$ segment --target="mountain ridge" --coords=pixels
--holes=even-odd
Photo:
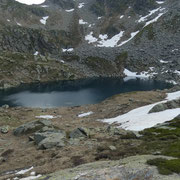
[[[96,0],[64,0],[60,1],[54,0],[46,0],[43,4],[30,6],[13,1],[7,0],[2,0],[0,3],[2,18],[0,18],[0,50],[6,52],[15,52],[29,54],[35,54],[64,61],[67,65],[72,67],[76,71],[85,71],[84,76],[90,77],[95,76],[124,76],[123,69],[125,68],[133,72],[146,72],[156,79],[161,80],[165,79],[170,82],[179,83],[179,74],[180,70],[179,55],[179,36],[180,24],[179,20],[180,12],[179,14],[180,3],[176,0],[157,1],[153,0],[145,1],[146,0],[137,1],[125,0],[127,1],[117,0],[112,2],[107,0],[102,1]],[[104,63],[112,65],[111,74],[104,69],[102,73],[94,71],[94,66],[102,66]],[[122,54],[126,54],[125,58]]]

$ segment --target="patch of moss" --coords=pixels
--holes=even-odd
[[[135,43],[139,43],[140,42],[142,37],[144,33],[146,33],[148,40],[154,40],[155,36],[155,34],[153,28],[153,24],[150,24],[147,26],[142,30],[135,36]]]
[[[128,53],[129,52],[125,51],[123,52],[116,57],[115,62],[117,66],[118,69],[122,69],[128,57]]]
[[[178,173],[179,175],[180,171],[180,159],[175,159],[169,160],[161,158],[155,158],[157,159],[152,159],[147,161],[147,162],[149,165],[153,165],[157,166],[159,173],[165,175],[169,175],[173,173]]]
[[[87,59],[86,57],[85,63],[90,69],[98,73],[99,74],[107,74],[111,75],[115,73],[116,69],[115,71],[115,68],[111,62],[105,59],[98,57],[88,57]]]

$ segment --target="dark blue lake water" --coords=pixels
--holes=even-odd
[[[17,88],[10,89],[8,90],[4,90],[0,91],[0,105],[7,104],[11,106],[15,106],[34,107],[48,108],[64,106],[75,106],[89,104],[94,104],[100,102],[105,99],[113,95],[126,92],[137,91],[144,91],[156,89],[162,89],[169,88],[170,84],[165,83],[151,80],[135,79],[124,81],[123,79],[113,78],[98,78],[96,79],[90,79],[71,81],[64,81],[56,82],[45,84],[39,84],[23,85]]]

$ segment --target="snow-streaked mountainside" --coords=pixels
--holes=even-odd
[[[0,50],[6,53],[11,52],[25,54],[31,54],[35,56],[43,56],[59,60],[85,76],[89,77],[96,76],[121,76],[125,75],[127,71],[142,74],[145,72],[148,77],[153,77],[157,79],[173,82],[174,84],[179,83],[180,69],[180,35],[180,2],[176,0],[106,0],[41,0],[37,1],[17,0],[0,0]]]

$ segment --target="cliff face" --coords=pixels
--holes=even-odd
[[[173,80],[178,83],[180,71],[179,35],[180,29],[180,2],[176,0],[154,1],[156,0],[116,0],[112,1],[108,0],[63,0],[59,1],[55,0],[48,0],[40,5],[26,5],[10,0],[0,0],[0,50],[6,53],[12,52],[26,54],[36,54],[47,57],[65,61],[66,64],[76,70],[83,72],[85,76],[122,76],[124,67],[134,72],[140,72],[145,71],[150,74],[159,79]],[[103,66],[101,71],[95,68]],[[111,66],[108,72],[106,66]]]

